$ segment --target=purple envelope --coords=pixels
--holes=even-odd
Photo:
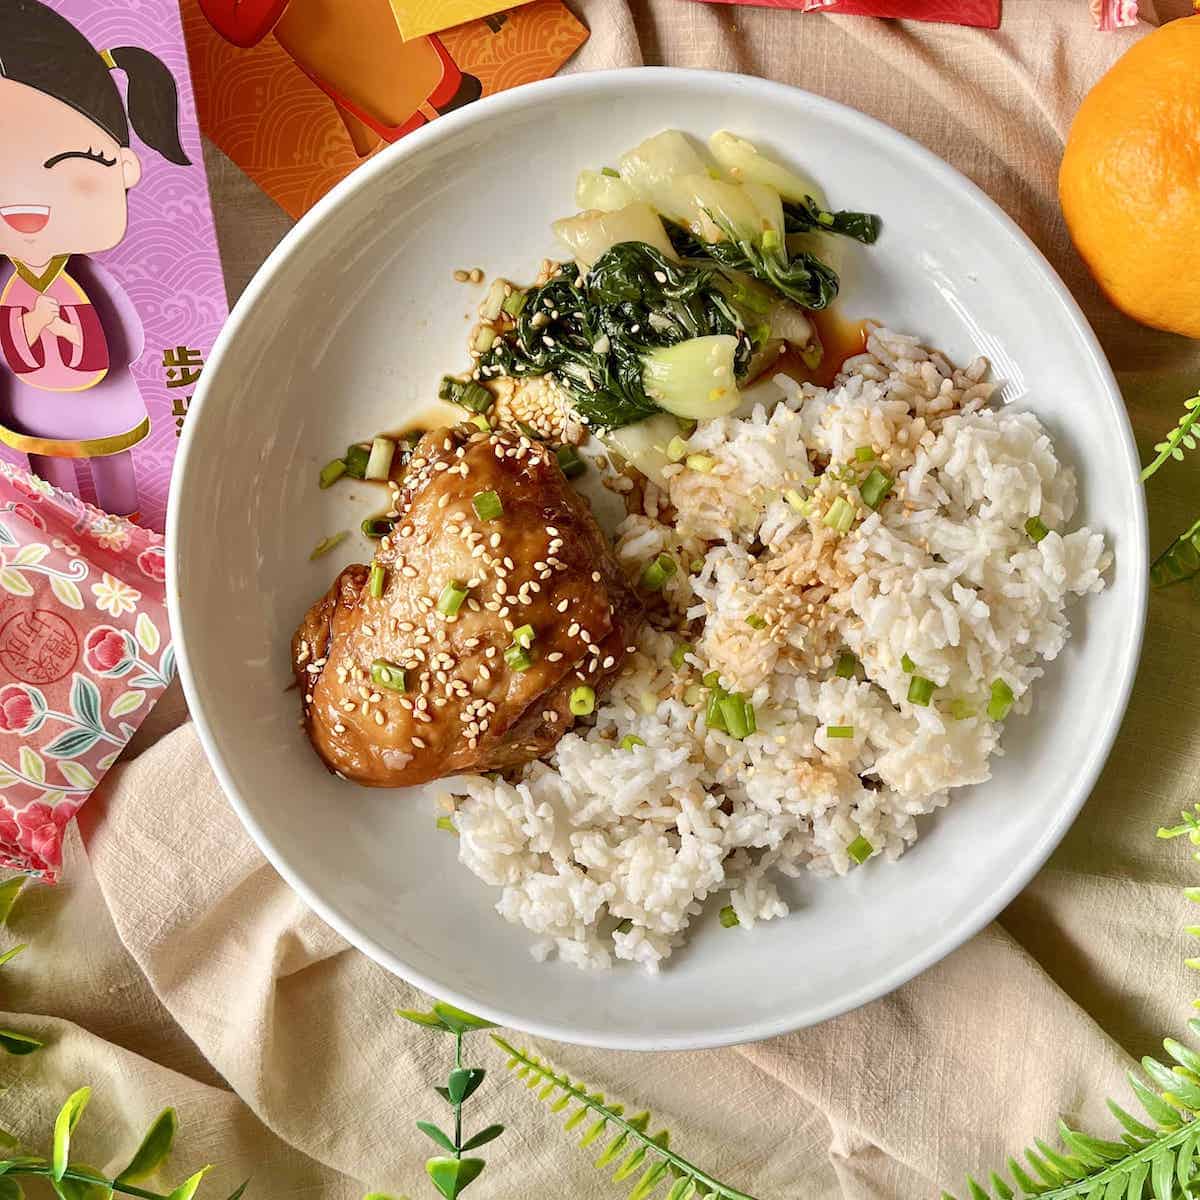
[[[94,0],[4,0],[0,7],[0,357],[0,456],[110,512],[162,531],[172,462],[196,382],[227,310],[177,0],[98,3]]]

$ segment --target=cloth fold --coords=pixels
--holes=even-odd
[[[298,1196],[351,1200],[372,1189],[418,1198],[434,1195],[421,1167],[432,1148],[413,1122],[444,1115],[434,1091],[450,1067],[448,1042],[393,1017],[394,1007],[426,1006],[427,1000],[350,948],[306,910],[258,853],[220,793],[189,725],[167,732],[185,713],[173,688],[134,743],[138,756],[115,767],[68,840],[63,884],[27,890],[8,931],[31,948],[4,969],[1,1024],[45,1037],[46,1049],[0,1063],[0,1124],[44,1150],[54,1109],[73,1088],[91,1083],[95,1097],[74,1137],[84,1159],[117,1168],[162,1106],[175,1103],[181,1123],[171,1182],[210,1161],[216,1167],[201,1195],[222,1196],[250,1175],[249,1200]],[[608,1095],[653,1111],[683,1154],[758,1199],[932,1196],[1052,1131],[1058,1116],[1111,1134],[1104,1096],[1123,1097],[1122,1072],[1186,1022],[1193,983],[1183,965],[1188,904],[1178,889],[1200,875],[1180,844],[1156,842],[1153,829],[1192,799],[1200,756],[1193,713],[1200,663],[1200,606],[1179,589],[1153,597],[1140,680],[1111,760],[1083,814],[1048,866],[992,927],[886,999],[816,1028],[741,1049],[675,1054],[614,1053],[543,1043],[536,1050]],[[1200,384],[1198,345],[1138,327],[1108,308],[1077,262],[1059,218],[1053,185],[1063,139],[1078,99],[1140,31],[1097,35],[1084,0],[1008,0],[999,32],[653,0],[632,9],[621,0],[584,0],[576,6],[593,33],[570,70],[652,63],[745,70],[788,81],[865,109],[926,143],[976,180],[1030,232],[1079,296],[1121,375],[1139,440],[1147,448],[1174,423],[1187,390]],[[482,1033],[467,1040],[467,1059],[490,1073],[467,1110],[472,1129],[498,1120],[509,1129],[484,1152],[489,1165],[469,1193],[474,1200],[567,1195],[595,1200],[622,1195],[535,1096],[506,1074],[503,1056]],[[276,219],[217,154],[208,160],[230,280],[243,281],[278,232]],[[1150,487],[1152,538],[1160,546],[1191,520],[1198,472],[1189,461],[1166,468]]]

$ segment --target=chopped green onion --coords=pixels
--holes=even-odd
[[[684,666],[686,656],[694,651],[694,647],[688,643],[679,643],[673,650],[670,657],[671,665],[678,670]]]
[[[391,533],[395,526],[395,522],[389,518],[365,518],[361,524],[361,530],[364,535],[373,539],[379,539]]]
[[[745,619],[746,624],[756,630],[760,630],[766,627],[768,622],[765,618],[758,614],[753,613],[748,615]]]
[[[704,686],[710,689],[720,689],[720,676],[718,671],[714,670],[704,674],[702,677],[702,682]]]
[[[834,725],[832,726],[826,726],[825,730],[827,738],[838,739],[849,739],[854,737],[854,725]]]
[[[406,672],[395,663],[383,658],[377,658],[372,662],[370,671],[372,680],[377,686],[401,693],[407,691],[407,685]]]
[[[789,489],[784,492],[784,499],[792,509],[801,515],[807,516],[811,510],[811,504],[797,489]]]
[[[670,462],[675,463],[682,461],[688,455],[688,445],[684,438],[676,435],[668,443],[666,449],[666,453]]]
[[[503,513],[503,506],[499,496],[494,490],[478,492],[473,498],[472,505],[475,512],[479,519],[485,521],[493,521],[499,518]]]
[[[487,416],[481,413],[475,413],[468,422],[483,432],[490,432],[493,426]]]
[[[370,448],[364,445],[356,444],[348,447],[344,460],[346,473],[353,478],[360,479],[366,478],[366,472],[370,456]]]
[[[627,933],[631,931],[633,927],[633,921],[627,918],[620,921],[616,927],[614,932],[619,933]]]
[[[864,504],[870,509],[875,510],[891,491],[894,481],[891,476],[877,467],[873,467],[859,486],[859,492]]]
[[[314,548],[309,557],[309,561],[314,561],[328,553],[348,537],[348,532],[340,531],[333,535],[323,538]]]
[[[854,678],[858,660],[854,654],[848,651],[844,651],[840,655],[836,666],[835,673],[838,678]]]
[[[977,715],[976,709],[962,698],[955,698],[950,705],[950,713],[954,720],[961,720],[970,718]]]
[[[872,447],[868,445],[856,447],[854,454],[857,461],[862,462],[867,462],[872,461],[875,457],[875,452]]]
[[[711,455],[699,453],[689,454],[686,459],[686,466],[690,469],[702,473],[710,473],[714,468],[716,464],[716,459]]]
[[[382,436],[378,436],[373,439],[370,449],[364,477],[369,480],[381,481],[389,478],[396,447],[396,443],[392,439]]]
[[[824,524],[839,533],[844,533],[848,532],[853,522],[855,514],[853,506],[842,496],[838,496],[829,507],[823,519]]]
[[[1026,521],[1024,527],[1027,534],[1035,544],[1039,542],[1049,533],[1049,529],[1044,523],[1039,516],[1033,516]]]
[[[446,616],[453,616],[457,614],[468,594],[468,590],[461,582],[452,580],[444,586],[437,602],[437,611]]]
[[[817,214],[817,219],[820,224],[828,227],[832,226],[837,222],[834,214],[825,210],[819,210]]]
[[[514,644],[526,650],[531,648],[535,640],[536,634],[532,625],[526,624],[514,630],[512,635]]]
[[[620,174],[618,170],[608,166],[606,166],[601,169],[601,174],[609,177],[620,178]]]
[[[752,704],[745,702],[744,709],[748,729],[750,734],[757,732],[757,726],[756,713]]]
[[[504,650],[504,658],[507,665],[516,672],[524,672],[532,666],[532,658],[526,649],[514,643]]]
[[[570,695],[569,702],[570,711],[576,716],[586,716],[594,712],[596,696],[594,689],[589,686],[583,685],[573,689]]]
[[[347,468],[344,459],[335,459],[325,465],[319,473],[319,485],[322,490],[327,489],[346,473]]]
[[[740,693],[734,693],[722,697],[719,702],[726,731],[734,738],[742,740],[752,732],[752,724],[753,719],[751,707]]]
[[[693,575],[703,571],[705,563],[703,558],[695,558],[690,564],[690,571]]]
[[[719,921],[722,927],[727,928],[731,928],[740,925],[740,921],[732,905],[725,905],[719,912]]]
[[[662,589],[668,578],[675,574],[677,567],[675,560],[669,555],[665,553],[660,553],[657,558],[646,567],[641,576],[641,586],[645,589],[651,591],[658,591]]]
[[[906,652],[902,657],[901,662],[902,671],[907,674],[913,674],[916,669],[916,665]]]
[[[516,420],[515,424],[521,434],[532,441],[538,441],[542,440],[542,435],[538,432],[534,426],[522,420]]]
[[[684,702],[690,706],[694,706],[700,703],[703,697],[703,689],[698,685],[693,683],[686,688],[684,694]]]
[[[1011,688],[1003,679],[996,679],[991,686],[990,697],[986,713],[991,720],[998,721],[1005,719],[1011,710],[1015,698]]]
[[[923,707],[928,706],[936,686],[932,681],[918,675],[913,674],[910,681],[907,698],[910,703]]]
[[[491,409],[494,399],[488,390],[475,381],[461,381],[445,375],[439,388],[439,398],[449,401],[476,413],[486,413]]]
[[[860,834],[847,846],[847,853],[854,861],[860,865],[866,861],[872,854],[875,848],[872,843]]]
[[[385,569],[381,564],[375,563],[371,565],[368,581],[368,590],[371,597],[377,599],[382,597],[385,579]]]
[[[515,319],[520,316],[527,303],[528,295],[523,291],[515,290],[503,301],[502,310]]]
[[[627,751],[631,750],[638,746],[646,746],[645,741],[638,736],[630,734],[623,737],[620,742],[620,748]]]
[[[442,831],[457,834],[457,831],[450,816],[442,816],[437,818],[435,823],[437,828]]]
[[[565,445],[558,448],[556,452],[556,458],[560,468],[567,479],[574,479],[586,472],[586,465],[573,446]]]
[[[724,731],[726,727],[724,716],[720,705],[726,694],[722,690],[714,689],[709,698],[706,710],[706,725],[711,729]]]
[[[681,436],[689,439],[698,427],[699,422],[694,419],[676,416],[675,418],[677,427]]]

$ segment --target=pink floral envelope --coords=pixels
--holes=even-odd
[[[163,536],[96,509],[7,462],[0,462],[0,866],[28,871],[55,883],[61,866],[63,830],[116,759],[175,672],[165,605]]]

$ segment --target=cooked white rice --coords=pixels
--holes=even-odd
[[[564,736],[549,762],[529,765],[517,784],[473,776],[449,781],[463,864],[501,891],[498,912],[536,935],[532,953],[589,968],[609,968],[615,956],[656,971],[695,919],[715,920],[719,904],[731,904],[743,927],[788,913],[772,875],[843,874],[857,865],[846,850],[861,835],[880,856],[893,861],[918,835],[917,818],[948,803],[950,789],[986,781],[1002,728],[986,715],[992,681],[1004,680],[1016,698],[1013,712],[1029,711],[1031,685],[1066,643],[1068,597],[1101,590],[1110,559],[1099,533],[1066,530],[1076,507],[1075,479],[1033,413],[991,409],[983,359],[959,371],[911,338],[875,329],[865,354],[850,360],[831,390],[777,378],[785,398],[772,409],[704,423],[689,447],[716,460],[711,472],[669,466],[664,487],[647,486],[643,512],[629,517],[617,531],[617,552],[633,579],[664,549],[685,566],[668,580],[664,595],[678,623],[704,622],[683,670],[669,663],[681,637],[649,628],[593,724]],[[743,741],[706,727],[702,674],[713,670],[754,703],[758,730]],[[858,503],[858,482],[876,464],[897,479],[892,497],[873,513]],[[844,537],[822,521],[837,495],[855,503],[860,519]],[[927,708],[909,703],[904,656],[938,689]],[[862,663],[856,678],[838,678],[834,666],[846,648]],[[1034,515],[1052,530],[1035,545],[1024,525]],[[853,726],[853,737],[829,738],[829,726]],[[860,463],[854,451],[866,445],[877,457]],[[808,514],[795,510],[798,493],[810,500]],[[626,734],[645,744],[620,748]]]

